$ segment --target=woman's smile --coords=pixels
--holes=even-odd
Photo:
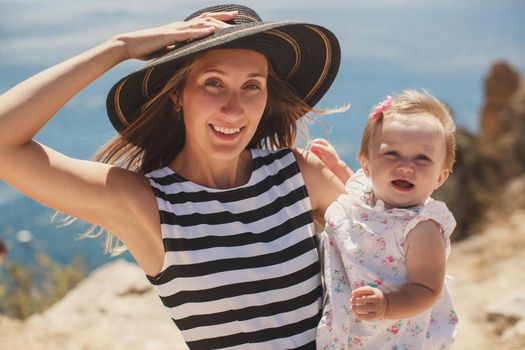
[[[211,131],[219,140],[224,141],[230,141],[234,140],[240,136],[242,131],[244,130],[244,126],[232,127],[225,127],[210,123],[209,125]]]

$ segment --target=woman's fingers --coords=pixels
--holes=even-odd
[[[179,42],[196,39],[207,36],[222,28],[230,26],[230,24],[223,22],[233,18],[237,15],[237,11],[231,12],[205,13],[188,21],[176,22],[158,27],[146,29],[124,34],[116,38],[124,43],[128,52],[128,58],[145,59],[150,59],[173,49]]]
[[[220,12],[206,12],[194,18],[212,18],[216,19],[220,21],[226,21],[232,19],[236,17],[238,13],[238,11],[224,11]]]
[[[231,12],[224,12],[208,13],[204,13],[188,21],[182,23],[187,23],[191,29],[196,29],[209,27],[213,27],[218,29],[230,26],[230,24],[224,22],[231,20],[237,16],[237,11],[233,11]]]
[[[219,29],[231,26],[230,24],[223,22],[233,18],[237,15],[237,11],[232,12],[205,13],[188,21],[178,22],[168,25],[170,29],[167,33],[170,37],[166,38],[171,42],[165,46],[169,49],[173,49],[176,45],[177,42],[196,39],[212,34]]]

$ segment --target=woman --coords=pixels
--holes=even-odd
[[[182,22],[117,36],[86,52],[36,75],[5,93],[0,100],[0,175],[3,180],[34,199],[60,211],[102,227],[118,237],[148,276],[190,348],[315,348],[315,329],[320,318],[321,296],[318,258],[313,237],[313,217],[322,218],[326,207],[344,190],[343,185],[313,156],[291,149],[295,137],[297,120],[321,98],[335,78],[339,63],[339,49],[336,38],[323,27],[286,21],[265,23],[248,7],[229,5],[201,9]],[[96,162],[72,159],[32,140],[41,127],[74,95],[115,65],[129,58],[145,59],[166,52],[161,57],[117,83],[109,93],[107,103],[110,120],[120,134],[101,151]],[[110,234],[107,247],[112,247]]]

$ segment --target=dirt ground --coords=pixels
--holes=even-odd
[[[452,253],[448,263],[448,273],[454,277],[452,292],[460,321],[460,326],[454,350],[486,349],[511,350],[525,349],[525,338],[503,339],[501,326],[490,323],[487,319],[487,309],[506,296],[517,290],[525,291],[525,211],[517,211],[511,217],[497,219],[484,229],[482,234],[472,237],[465,241],[453,244]]]

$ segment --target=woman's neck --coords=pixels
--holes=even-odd
[[[230,160],[220,159],[214,159],[204,155],[200,155],[183,148],[171,164],[170,168],[185,178],[193,182],[206,187],[220,189],[234,188],[246,184],[250,179],[253,168],[253,162],[250,150],[245,150],[236,158]]]

